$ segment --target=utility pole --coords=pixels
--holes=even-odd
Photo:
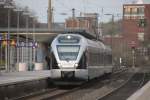
[[[112,13],[112,29],[111,33],[112,31],[111,36],[111,47],[113,51],[113,40],[114,28],[114,15]]]
[[[48,29],[51,30],[52,28],[52,21],[53,13],[52,4],[52,0],[49,0],[48,3]]]
[[[17,35],[17,47],[16,45],[17,49],[17,69],[19,69],[20,55],[19,50],[20,52],[19,46],[20,42],[19,38],[20,39],[19,33],[20,31],[20,14],[23,10],[19,7],[17,8],[16,8],[13,10],[17,12],[17,32],[16,37]]]
[[[4,9],[5,8],[9,9],[8,10],[8,14],[7,18],[8,22],[7,20],[8,28],[8,32],[6,37],[7,43],[5,50],[5,62],[6,60],[5,64],[6,70],[8,73],[10,70],[10,47],[8,41],[10,38],[10,34],[11,20],[11,16],[10,18],[11,14],[11,9],[15,7],[12,5],[12,2],[7,0],[8,1],[5,1]]]

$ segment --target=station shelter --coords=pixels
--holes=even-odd
[[[13,35],[13,32],[10,36],[6,36],[8,35],[6,32],[4,37],[2,33],[0,36],[0,70],[11,71],[25,71],[40,70],[44,70],[49,69],[49,66],[47,64],[47,57],[49,57],[49,50],[51,42],[56,35],[56,34],[51,35],[50,33],[38,33],[35,35],[36,39],[36,40],[37,41],[33,40],[33,32],[32,34],[28,34],[28,39],[24,36],[26,35],[25,33],[21,33],[21,34],[19,37],[19,42],[15,33]]]

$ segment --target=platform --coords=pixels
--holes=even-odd
[[[136,92],[130,97],[126,100],[150,100],[149,96],[150,98],[150,80],[148,83]]]
[[[50,71],[48,70],[44,71],[33,71],[19,72],[12,72],[8,73],[2,72],[0,74],[0,86],[3,85],[15,83],[27,81],[33,80],[37,80],[50,77]]]
[[[150,100],[149,96],[150,98],[150,80],[148,79],[144,79],[143,82],[146,80],[148,80],[148,81],[142,88],[138,88],[140,89],[138,90],[127,99],[128,100]],[[148,76],[150,76],[150,67],[141,67],[139,70],[140,73],[148,73]],[[145,75],[145,77],[146,77],[146,76]]]
[[[48,70],[44,70],[46,71],[35,71],[19,72],[11,72],[7,73],[3,72],[0,73],[0,99],[3,100],[7,100],[16,98],[27,95],[34,92],[39,91],[46,89],[51,86],[50,81],[50,71]]]

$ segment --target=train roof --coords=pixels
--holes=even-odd
[[[95,39],[96,40],[97,39],[96,35],[97,36],[96,34],[87,32],[86,30],[82,29],[69,29],[71,30],[67,29],[62,32],[60,33],[65,34],[78,34],[83,36],[87,38],[88,39]]]
[[[80,34],[71,33],[67,34],[68,33],[64,34],[59,34],[56,39],[60,38],[61,37],[70,36],[68,35],[73,36],[74,36],[78,38],[81,38],[84,42],[86,44],[83,44],[89,46],[94,47],[98,47],[104,49],[112,50],[108,48],[110,47],[106,46],[103,42],[93,39],[90,39],[85,37]]]

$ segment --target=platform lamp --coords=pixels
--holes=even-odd
[[[17,67],[20,67],[18,66],[20,61],[19,59],[20,59],[19,55],[20,56],[19,50],[19,46],[20,42],[19,44],[20,40],[19,41],[20,37],[19,35],[20,29],[20,13],[24,10],[20,7],[16,7],[15,9],[12,9],[17,12],[17,47],[16,45],[17,49]]]
[[[0,65],[2,65],[2,58],[3,60],[2,55],[2,42],[1,44],[2,40],[1,42],[2,38],[2,34],[0,32]],[[1,0],[0,2],[0,6],[5,4],[5,0]]]
[[[28,35],[29,23],[29,14],[30,16],[29,8],[26,6],[24,9],[23,15],[25,16],[26,20],[26,44],[25,42],[26,46],[26,51],[27,57],[29,57],[28,52],[28,45],[27,47],[28,41]],[[27,62],[28,64],[28,60],[27,58]]]
[[[7,42],[8,42],[8,40],[10,37],[10,28],[11,22],[10,24],[11,20],[11,9],[15,8],[14,7],[13,2],[12,4],[12,0],[5,0],[4,8],[8,9],[8,15],[7,19],[8,21],[8,29],[7,38]],[[9,57],[10,53],[9,50],[10,52],[9,48],[9,44],[7,43],[7,47],[6,45],[5,51],[6,53],[5,57],[6,63],[5,62],[6,71],[9,72],[10,70],[10,55]]]
[[[0,67],[2,64],[2,43],[1,42],[2,38],[2,34],[0,32]]]

